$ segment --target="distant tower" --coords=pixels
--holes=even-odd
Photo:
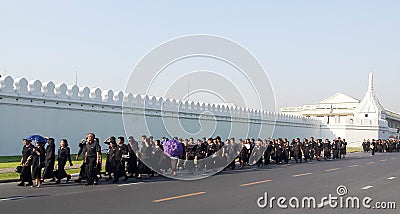
[[[368,91],[370,92],[374,91],[373,82],[373,74],[371,71],[369,74],[369,80]]]
[[[382,105],[380,103],[375,93],[373,85],[373,72],[369,73],[369,78],[368,89],[363,99],[360,103],[360,104],[355,110],[355,112],[359,118],[370,118],[381,119],[385,119],[384,109]]]

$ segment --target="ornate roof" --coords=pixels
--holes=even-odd
[[[373,83],[373,75],[371,72],[369,75],[369,82],[368,89],[363,99],[358,107],[356,108],[356,112],[361,113],[377,113],[379,116],[380,117],[384,110],[383,106],[380,104],[379,100],[376,95],[374,90]]]

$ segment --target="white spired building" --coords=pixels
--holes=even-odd
[[[339,93],[336,94],[321,101],[316,105],[305,105],[301,107],[289,107],[281,108],[281,112],[285,114],[315,118],[322,120],[322,126],[326,126],[334,135],[344,138],[349,142],[359,144],[365,139],[377,139],[398,138],[399,136],[398,130],[400,126],[400,114],[384,108],[379,101],[375,93],[373,85],[373,74],[370,72],[368,89],[364,97],[361,101],[352,97]]]

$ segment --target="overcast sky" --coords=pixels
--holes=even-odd
[[[78,85],[118,90],[124,90],[125,84],[135,64],[149,51],[161,43],[180,36],[194,34],[212,34],[228,38],[244,46],[256,56],[267,72],[275,92],[277,107],[313,104],[338,92],[340,92],[361,100],[367,90],[368,74],[371,70],[375,75],[375,90],[383,106],[400,113],[399,91],[400,67],[400,1],[355,1],[243,1],[236,3],[229,1],[205,1],[188,3],[187,1],[159,1],[151,4],[147,1],[136,2],[94,1],[0,1],[0,74],[55,82],[75,83],[75,71],[78,71]],[[186,90],[187,86],[181,86]]]

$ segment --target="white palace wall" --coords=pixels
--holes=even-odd
[[[234,123],[231,136],[238,138],[258,138],[279,137],[291,139],[297,137],[332,138],[336,136],[327,129],[321,129],[321,120],[255,110],[183,101],[144,96],[94,88],[71,86],[36,80],[29,81],[24,78],[14,79],[8,76],[0,78],[0,155],[13,155],[20,154],[23,138],[28,135],[38,134],[55,138],[58,143],[63,138],[68,139],[72,152],[77,152],[77,143],[89,132],[94,132],[101,141],[112,135],[121,136],[125,135],[122,116],[122,108],[127,113],[134,129],[131,134],[137,141],[143,134],[150,135],[142,115],[146,113],[146,120],[151,129],[151,133],[156,139],[169,135],[159,121],[161,114],[166,121],[180,118],[180,122],[190,129],[197,130],[200,125],[210,136],[203,137],[212,137],[220,135],[222,139],[229,137],[228,133]],[[195,133],[191,134],[182,131],[178,123],[173,123],[172,127],[167,128],[181,134],[179,137],[187,138],[191,137],[198,138],[202,137]],[[248,129],[249,125],[256,127],[263,123],[265,127],[258,136]],[[269,134],[275,128],[273,136]]]

